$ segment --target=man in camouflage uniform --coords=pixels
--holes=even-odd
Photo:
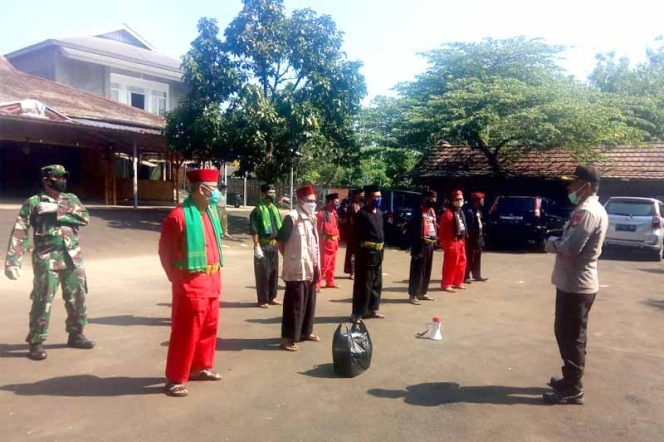
[[[34,249],[32,258],[34,277],[33,290],[31,294],[32,306],[30,313],[29,333],[26,340],[29,344],[29,359],[42,360],[47,357],[43,344],[47,336],[51,305],[59,283],[62,287],[63,296],[67,312],[66,329],[69,334],[68,347],[90,349],[94,347],[94,343],[86,338],[82,333],[87,321],[87,312],[85,301],[87,290],[86,277],[78,237],[79,227],[88,224],[89,214],[75,195],[70,193],[65,193],[68,173],[62,165],[52,165],[41,168],[42,183],[42,191],[26,200],[22,206],[10,238],[5,264],[5,273],[8,278],[14,280],[19,279],[22,261],[29,244],[29,230],[32,226],[34,233]]]

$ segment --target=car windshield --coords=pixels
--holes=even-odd
[[[653,204],[645,201],[631,201],[619,200],[617,201],[610,201],[607,207],[607,213],[611,215],[634,216],[653,216]]]
[[[496,210],[500,213],[523,213],[528,212],[534,210],[534,206],[535,198],[524,198],[506,197],[502,197],[497,200]]]

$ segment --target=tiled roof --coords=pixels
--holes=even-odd
[[[133,126],[146,126],[159,129],[165,127],[165,119],[157,115],[64,85],[17,71],[2,67],[7,61],[0,55],[0,102],[13,102],[31,99],[39,101],[54,110],[70,118],[105,121]]]
[[[593,163],[599,170],[603,178],[624,179],[664,180],[664,143],[656,143],[643,146],[622,146],[600,149],[600,156]],[[414,174],[423,180],[446,177],[453,178],[486,176],[492,174],[492,170],[486,157],[478,151],[465,146],[456,146],[442,145],[426,156],[416,168]],[[568,151],[561,149],[554,149],[546,151],[525,151],[517,156],[504,170],[507,175],[538,178],[555,178],[572,173],[579,161],[573,158]]]

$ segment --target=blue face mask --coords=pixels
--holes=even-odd
[[[382,197],[374,197],[373,200],[374,205],[376,208],[380,208],[382,201]]]
[[[334,209],[337,210],[341,207],[341,204],[340,203],[336,203],[335,205],[334,203]]]
[[[212,193],[210,198],[210,202],[216,205],[219,200],[221,195],[221,193],[219,189],[215,189]]]

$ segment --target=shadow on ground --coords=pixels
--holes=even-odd
[[[218,351],[232,351],[255,350],[280,350],[280,338],[217,338],[216,349]]]
[[[642,268],[638,270],[645,272],[656,274],[664,274],[664,268]]]
[[[663,310],[664,312],[664,299],[657,300],[655,299],[650,299],[643,301],[643,304],[647,305],[656,309]]]
[[[604,248],[599,260],[621,261],[646,262],[653,261],[652,257],[646,253],[642,251],[638,250],[613,250]]]
[[[9,391],[21,396],[54,396],[77,397],[98,397],[140,395],[163,393],[163,378],[144,378],[116,377],[102,378],[91,375],[74,375],[53,378],[31,383],[7,385],[0,387],[0,390]]]
[[[23,343],[21,344],[0,344],[0,358],[19,357],[27,357],[28,353],[28,343]],[[45,344],[44,347],[47,350],[68,348],[66,344],[62,343],[63,344]]]
[[[315,324],[335,324],[349,322],[350,315],[346,316],[315,317]],[[282,320],[281,316],[277,317],[267,318],[254,318],[245,320],[246,322],[250,323],[265,324],[267,325],[272,324],[281,324]]]
[[[171,322],[171,318],[145,317],[130,315],[120,315],[116,316],[112,316],[89,319],[89,323],[94,324],[108,325],[125,326],[170,326]]]
[[[465,387],[453,382],[441,382],[439,383],[425,383],[409,386],[404,390],[370,389],[367,393],[376,397],[388,399],[404,399],[405,403],[418,406],[435,406],[457,403],[492,404],[507,405],[523,404],[528,405],[544,405],[541,397],[543,393],[550,390],[536,387],[532,388],[500,386],[475,386]]]
[[[94,208],[90,210],[91,216],[99,218],[105,221],[108,227],[119,229],[130,229],[152,231],[160,231],[163,219],[169,212],[169,208],[158,209],[108,208]]]
[[[299,374],[311,377],[318,378],[339,378],[341,377],[334,372],[332,363],[328,363],[319,365],[318,365],[311,369],[304,372],[300,372]]]

